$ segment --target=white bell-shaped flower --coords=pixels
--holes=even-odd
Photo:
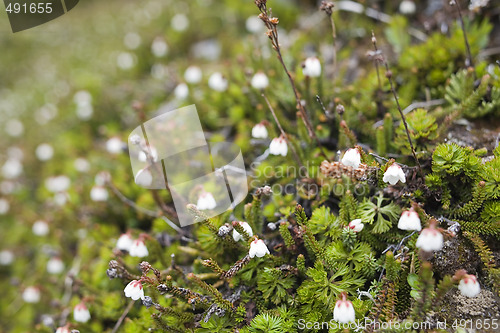
[[[83,302],[81,302],[74,307],[73,316],[74,320],[77,322],[85,323],[89,321],[91,317],[89,310]]]
[[[421,222],[418,213],[412,209],[406,211],[404,211],[401,216],[398,223],[398,228],[402,230],[413,230],[420,231],[421,229]]]
[[[246,222],[237,222],[238,224],[242,226],[245,232],[251,237],[253,236],[253,231],[249,224]],[[236,229],[233,229],[233,239],[237,242],[244,238],[243,237]]]
[[[341,163],[347,166],[349,166],[355,169],[357,169],[359,166],[361,162],[361,155],[358,149],[355,148],[351,148],[347,150],[342,158]]]
[[[34,234],[37,236],[46,236],[49,232],[49,227],[48,223],[42,220],[38,220],[33,224],[32,229],[33,234]]]
[[[465,274],[463,278],[461,279],[459,283],[458,288],[462,294],[468,297],[472,298],[477,296],[480,292],[480,286],[475,275]]]
[[[4,215],[8,213],[10,209],[10,205],[8,201],[4,199],[0,199],[0,215]]]
[[[268,79],[267,75],[262,72],[258,72],[252,77],[251,81],[251,85],[254,89],[261,90],[262,90],[268,87],[269,83],[269,79]]]
[[[286,156],[288,151],[288,148],[286,140],[282,137],[281,136],[278,138],[274,138],[271,142],[269,148],[269,153],[273,155],[279,155]]]
[[[144,292],[143,287],[141,282],[137,280],[132,280],[124,289],[124,293],[126,297],[130,297],[133,300],[144,299]]]
[[[414,1],[408,0],[403,0],[400,4],[399,9],[400,13],[404,14],[405,15],[411,15],[415,13],[416,9],[416,5]]]
[[[260,257],[264,257],[265,255],[270,253],[266,245],[263,240],[256,238],[252,241],[250,246],[249,253],[250,258],[254,258],[255,256]]]
[[[186,99],[189,95],[189,89],[186,83],[179,83],[174,90],[174,94],[177,99],[181,100]]]
[[[116,243],[116,248],[123,251],[130,251],[130,249],[132,246],[134,241],[133,240],[128,233],[123,233],[119,238]]]
[[[9,250],[3,250],[1,251],[0,252],[0,266],[7,266],[11,264],[14,261],[15,257],[13,252]]]
[[[40,289],[36,287],[30,286],[31,287],[27,287],[23,292],[22,297],[25,303],[37,303],[39,302],[41,297],[40,290]]]
[[[92,201],[96,202],[100,202],[107,201],[109,197],[108,191],[107,190],[104,186],[100,186],[96,185],[97,186],[93,186],[90,192],[90,197]]]
[[[41,161],[46,161],[51,160],[54,154],[54,150],[52,146],[48,144],[44,143],[39,145],[38,145],[35,151],[35,154],[37,158]]]
[[[267,129],[264,124],[260,123],[257,123],[252,129],[252,137],[258,139],[265,139],[268,137],[268,133]]]
[[[355,232],[359,232],[364,228],[364,224],[363,224],[361,219],[354,219],[356,220],[352,220],[347,226]]]
[[[64,327],[59,327],[57,328],[55,333],[70,333],[70,331],[68,327],[66,326],[62,326]]]
[[[113,137],[109,139],[108,139],[106,143],[106,149],[108,153],[116,155],[122,152],[125,146],[123,141],[118,137]]]
[[[321,74],[321,65],[320,60],[316,57],[307,57],[302,66],[303,68],[303,74],[308,77],[319,77]]]
[[[45,181],[45,186],[47,190],[53,193],[63,192],[67,190],[69,187],[71,183],[70,179],[66,176],[62,175],[60,176],[56,176],[47,178]]]
[[[134,241],[130,247],[129,252],[130,256],[142,258],[148,256],[149,252],[146,246],[144,241],[140,239],[138,239]]]
[[[46,268],[48,273],[51,274],[59,274],[63,272],[65,267],[64,263],[60,258],[56,257],[51,257],[47,263]]]
[[[219,92],[223,92],[227,90],[228,86],[228,82],[226,78],[219,72],[214,72],[210,77],[208,81],[208,84],[210,88],[214,90]]]
[[[435,227],[432,223],[429,228],[424,228],[421,232],[416,242],[416,246],[426,252],[437,251],[441,250],[443,246],[443,236],[441,232],[435,228]]]
[[[202,71],[199,67],[195,66],[189,66],[184,73],[184,79],[185,79],[187,83],[194,84],[201,82],[203,76]]]
[[[9,179],[14,179],[21,175],[23,171],[23,165],[19,159],[14,158],[10,158],[3,164],[2,169],[2,174],[4,178]]]
[[[344,291],[341,294],[342,299],[337,301],[333,312],[334,320],[340,323],[347,323],[355,321],[355,311],[352,302],[349,300],[347,300],[347,295]]]
[[[197,205],[196,205],[199,210],[210,210],[214,209],[217,205],[217,204],[214,197],[213,196],[210,192],[205,192],[205,191],[200,194],[200,195],[197,202]]]
[[[405,174],[402,169],[397,163],[394,163],[390,166],[389,166],[383,176],[383,181],[392,185],[394,185],[399,181],[400,181],[405,184],[406,180]]]

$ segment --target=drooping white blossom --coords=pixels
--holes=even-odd
[[[308,77],[319,77],[321,74],[321,65],[320,60],[316,57],[307,57],[302,66],[303,74]]]
[[[443,236],[440,231],[436,229],[434,225],[432,225],[428,228],[424,228],[421,232],[416,242],[416,246],[426,252],[437,251],[441,250],[443,246]]]
[[[384,174],[383,179],[384,182],[389,183],[394,186],[398,181],[400,181],[405,184],[406,180],[405,174],[402,169],[397,163],[393,163],[393,164],[389,166]]]
[[[130,297],[133,300],[144,299],[144,292],[143,287],[141,282],[137,280],[132,280],[124,289],[124,293],[126,297]]]
[[[65,266],[63,262],[60,258],[56,257],[51,257],[47,263],[46,268],[48,273],[50,274],[54,274],[54,275],[62,273],[64,270]]]
[[[359,232],[364,228],[364,224],[363,224],[361,219],[354,219],[356,220],[352,220],[347,226],[355,232]]]
[[[133,239],[131,238],[130,234],[126,233],[123,233],[118,239],[116,243],[116,248],[123,251],[130,251],[130,249],[133,243]]]
[[[46,236],[49,232],[49,227],[48,223],[42,220],[38,220],[33,224],[32,229],[33,234],[34,234],[37,236]]]
[[[174,90],[174,94],[177,99],[181,100],[186,99],[189,95],[189,89],[186,83],[179,83]]]
[[[358,149],[354,148],[351,148],[347,150],[342,158],[341,163],[347,166],[349,166],[355,169],[357,169],[361,163],[361,155]]]
[[[40,300],[41,296],[40,289],[36,287],[30,286],[26,288],[25,288],[22,295],[23,300],[27,303],[38,303]]]
[[[286,140],[284,138],[280,136],[281,137],[275,138],[273,139],[270,144],[269,149],[269,153],[273,155],[279,155],[286,156],[288,151],[288,148]]]
[[[200,195],[198,199],[196,207],[200,210],[210,210],[214,209],[217,205],[216,201],[212,194],[208,192],[203,191]]]
[[[462,294],[468,297],[472,298],[477,296],[480,292],[480,286],[475,275],[467,274],[466,273],[462,279],[461,279],[459,283],[458,288]]]
[[[344,291],[341,295],[342,299],[337,300],[333,313],[334,317],[334,320],[340,323],[347,323],[355,321],[355,311],[353,305],[351,301],[347,299],[347,295]]]
[[[260,257],[264,257],[265,255],[270,253],[266,245],[263,240],[256,238],[251,242],[249,253],[250,258],[254,258],[255,256]]]
[[[138,239],[134,241],[133,242],[131,246],[130,245],[129,252],[130,256],[142,258],[148,256],[149,252],[146,246],[144,241],[142,239]]]
[[[90,320],[91,316],[89,311],[85,304],[81,302],[74,307],[73,313],[73,317],[76,322],[86,323]]]
[[[413,230],[420,231],[421,229],[421,222],[418,213],[412,209],[406,211],[405,212],[404,210],[398,222],[398,228],[402,230]]]
[[[411,15],[415,13],[416,11],[416,5],[414,1],[410,0],[404,0],[400,3],[399,8],[399,10],[402,14],[407,15]]]
[[[242,226],[246,233],[251,237],[253,236],[253,231],[249,224],[246,222],[242,222],[238,221],[239,225]],[[237,230],[233,228],[233,239],[237,242],[243,239],[243,237]]]
[[[109,139],[108,139],[106,143],[106,149],[110,154],[114,154],[115,155],[120,153],[124,151],[123,150],[125,146],[123,141],[118,137],[113,137]]]
[[[208,83],[209,87],[214,90],[219,92],[223,92],[227,90],[228,86],[228,82],[226,78],[219,72],[214,72],[210,77]]]
[[[90,197],[92,201],[99,202],[107,201],[109,197],[109,194],[107,190],[104,186],[100,186],[97,185],[93,186],[90,192]]]
[[[201,69],[199,67],[192,65],[194,66],[190,66],[185,70],[184,75],[184,79],[185,79],[187,83],[194,84],[201,82],[203,74]]]
[[[262,90],[268,87],[269,83],[269,80],[266,74],[262,72],[258,72],[252,77],[251,81],[251,85],[254,89],[261,90]]]
[[[265,139],[268,137],[268,133],[267,129],[265,125],[261,123],[257,123],[252,129],[252,137],[258,139]]]

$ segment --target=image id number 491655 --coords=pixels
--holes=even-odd
[[[6,12],[10,14],[11,13],[16,13],[14,14],[22,13],[26,14],[30,13],[34,14],[36,13],[40,14],[45,13],[49,14],[52,13],[52,3],[34,3],[36,2],[29,3],[25,2],[21,3],[14,2],[16,3],[9,2],[6,8]]]

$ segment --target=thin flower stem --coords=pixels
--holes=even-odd
[[[401,108],[397,94],[394,85],[392,78],[392,73],[389,68],[388,64],[384,57],[380,53],[380,57],[378,60],[382,61],[385,67],[386,71],[386,76],[388,79],[390,84],[391,90],[397,105],[397,107],[403,122],[412,153],[417,165],[418,170],[422,177],[424,177],[421,166],[418,159],[412,142],[408,125],[406,121],[405,116]],[[374,46],[376,54],[379,51],[377,45],[375,36],[372,30],[372,42]]]
[[[111,333],[116,333],[126,317],[131,309],[135,302],[134,300],[131,300],[126,308],[123,312],[122,314],[115,325]]]
[[[107,184],[109,187],[122,202],[139,212],[155,218],[159,217],[160,215],[158,212],[154,211],[138,206],[134,201],[129,199],[110,181]]]
[[[289,140],[287,135],[279,121],[273,108],[265,94],[263,92],[262,96],[266,102],[271,113],[281,133],[281,134],[287,143],[290,148],[295,159],[300,167],[302,168],[306,171],[306,175],[308,178],[307,170],[304,166],[300,159],[298,154],[293,145]]]
[[[281,51],[279,41],[277,28],[278,20],[277,18],[270,18],[269,15],[270,14],[265,3],[265,2],[255,1],[261,13],[259,16],[268,29],[267,34],[276,53],[279,61],[288,77],[291,86],[296,100],[296,106],[301,116],[303,122],[308,132],[309,137],[313,139],[319,147],[321,155],[327,158],[327,157],[310,121],[305,108],[302,103],[301,99],[294,80],[285,63]]]
[[[466,57],[466,64],[465,62],[466,67],[474,67],[472,57],[470,46],[467,35],[465,27],[464,19],[463,18],[461,8],[459,2],[459,1],[452,0],[451,2],[450,0],[450,5],[456,5],[460,23],[463,34],[464,40],[465,43],[467,56]]]

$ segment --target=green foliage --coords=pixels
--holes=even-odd
[[[262,293],[263,298],[270,301],[275,304],[279,304],[285,301],[288,295],[287,290],[291,288],[295,285],[295,277],[292,275],[286,275],[282,272],[276,269],[266,267],[258,276],[257,282],[258,288]]]
[[[424,154],[430,151],[432,142],[436,139],[438,134],[437,131],[438,125],[435,118],[424,109],[417,109],[406,115],[406,119],[414,147],[416,151],[419,155]],[[411,149],[403,123],[401,122],[399,127],[396,130],[395,144],[405,154],[411,154]]]
[[[380,234],[388,231],[399,218],[401,213],[401,208],[393,202],[389,202],[388,204],[384,205],[387,201],[380,192],[379,196],[375,197],[375,203],[366,197],[359,207],[359,215],[363,223],[373,224],[371,231],[376,234]]]
[[[483,76],[478,87],[475,87],[475,72],[467,70],[463,70],[451,76],[450,81],[445,90],[445,98],[450,105],[450,109],[458,113],[458,115],[470,118],[477,118],[489,115],[498,115],[500,111],[500,89],[495,86],[490,86],[491,77],[488,75]]]

